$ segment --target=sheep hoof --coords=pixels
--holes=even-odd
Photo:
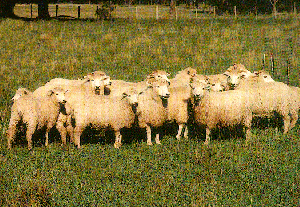
[[[180,140],[180,136],[177,135],[176,138],[178,140]]]
[[[206,141],[205,140],[204,145],[209,145],[209,143],[210,142]]]
[[[114,142],[114,147],[118,149],[121,147],[121,143],[117,142],[115,144]]]
[[[161,142],[160,141],[156,141],[156,144],[161,145]]]
[[[148,147],[149,146],[152,146],[153,145],[152,142],[147,142]]]

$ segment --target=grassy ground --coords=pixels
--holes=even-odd
[[[77,150],[71,145],[64,149],[60,147],[60,140],[53,140],[48,150],[37,144],[32,152],[28,152],[24,146],[18,145],[11,151],[7,151],[5,134],[10,114],[10,99],[18,87],[22,86],[33,90],[55,77],[75,79],[95,70],[103,70],[113,78],[135,81],[141,80],[151,71],[155,69],[165,70],[174,75],[177,71],[190,66],[196,68],[201,74],[210,74],[222,72],[234,63],[242,63],[252,71],[262,69],[263,54],[266,54],[265,69],[270,70],[270,54],[273,54],[275,61],[275,80],[286,81],[287,59],[290,67],[290,83],[299,87],[299,19],[295,18],[274,19],[270,18],[256,19],[251,17],[184,20],[175,21],[167,20],[143,20],[117,19],[113,21],[38,21],[28,22],[6,19],[0,21],[0,40],[1,44],[0,57],[0,119],[0,206],[38,205],[73,206],[208,206],[300,206],[299,143],[300,128],[299,123],[288,135],[284,135],[273,128],[252,128],[253,140],[249,145],[245,145],[244,140],[232,137],[215,138],[210,147],[203,146],[203,136],[192,137],[188,140],[177,141],[173,135],[166,134],[162,139],[162,146],[146,146],[145,139],[128,136],[127,141],[120,150],[115,150],[111,141],[102,142],[103,138],[93,137],[93,142],[87,140],[81,150]]]

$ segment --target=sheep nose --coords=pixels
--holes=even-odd
[[[133,107],[137,107],[138,105],[138,103],[136,101],[134,104],[133,102]]]
[[[62,103],[65,104],[66,102],[66,100],[63,100]]]
[[[168,93],[163,97],[165,98],[169,98],[170,96],[170,94]]]
[[[95,86],[95,89],[98,90],[100,89],[100,86]]]

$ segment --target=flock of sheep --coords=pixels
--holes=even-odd
[[[7,133],[8,147],[10,149],[17,133],[20,123],[26,124],[26,137],[28,144],[28,149],[32,150],[32,135],[38,130],[45,129],[45,146],[49,144],[49,132],[51,128],[56,127],[60,134],[63,145],[66,145],[68,135],[73,143],[80,149],[80,139],[83,132],[88,126],[98,129],[109,129],[114,131],[115,137],[114,148],[120,148],[122,138],[121,129],[131,127],[135,125],[142,129],[146,129],[147,139],[147,144],[152,146],[152,132],[155,132],[155,142],[160,145],[160,139],[159,135],[161,127],[170,122],[176,122],[178,126],[178,132],[176,136],[178,140],[182,137],[188,138],[188,121],[192,119],[194,124],[206,127],[206,139],[205,143],[209,145],[211,130],[222,127],[233,127],[237,125],[243,125],[247,142],[251,136],[251,123],[253,117],[273,117],[278,114],[284,121],[283,132],[287,133],[297,123],[300,106],[300,87],[291,87],[281,82],[276,82],[266,71],[250,72],[241,64],[234,64],[222,74],[212,75],[199,75],[195,69],[189,68],[179,71],[174,78],[170,79],[167,72],[159,70],[155,71],[148,75],[144,81],[138,82],[126,82],[122,80],[111,80],[109,76],[101,71],[96,71],[86,75],[83,79],[73,80],[58,78],[52,79],[44,85],[32,92],[24,88],[19,88],[12,100],[11,116]]]

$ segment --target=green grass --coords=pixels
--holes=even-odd
[[[79,21],[38,21],[28,22],[6,19],[0,21],[0,40],[1,44],[0,57],[0,137],[0,206],[40,206],[44,205],[61,206],[221,206],[300,206],[299,184],[300,155],[299,142],[300,128],[299,123],[286,136],[272,128],[262,129],[254,128],[252,142],[247,146],[243,139],[228,137],[213,140],[210,147],[203,146],[203,136],[192,137],[188,140],[177,141],[173,135],[165,135],[162,139],[162,146],[146,146],[145,138],[126,143],[119,150],[113,149],[113,142],[85,143],[80,151],[70,145],[65,149],[61,148],[59,139],[52,141],[48,149],[35,145],[33,152],[28,152],[25,146],[16,145],[11,152],[7,150],[5,132],[7,128],[10,114],[10,99],[18,87],[22,86],[34,90],[51,79],[57,77],[76,79],[94,70],[103,70],[113,78],[131,81],[141,81],[153,69],[167,70],[173,76],[177,71],[189,67],[194,67],[202,74],[220,73],[234,63],[241,63],[252,71],[261,69],[263,54],[266,54],[266,69],[270,71],[270,54],[274,53],[276,74],[275,80],[286,81],[286,63],[289,58],[291,68],[290,83],[299,87],[299,19],[287,18],[281,19],[244,17],[239,19],[227,18],[212,18],[192,20],[182,19],[178,21],[162,20],[139,20],[117,19],[113,22]]]

